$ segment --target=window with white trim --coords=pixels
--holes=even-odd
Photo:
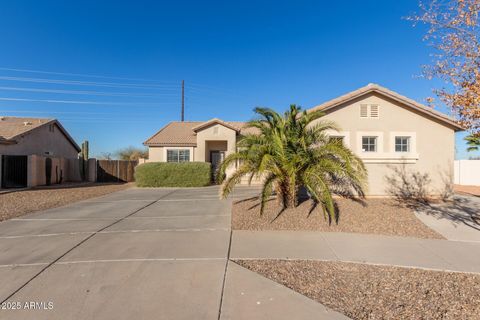
[[[190,160],[190,150],[188,149],[168,149],[167,152],[167,162],[189,162]]]
[[[363,136],[362,139],[362,151],[365,152],[376,152],[377,150],[377,143],[378,137],[374,136]]]
[[[409,136],[396,136],[395,139],[395,152],[410,152],[410,140],[411,140]]]

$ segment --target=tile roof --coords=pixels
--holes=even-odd
[[[214,118],[194,127],[191,129],[195,132],[201,131],[201,130],[214,124],[219,124],[238,132],[240,132],[240,128],[234,126],[229,123],[223,121],[223,120],[216,118]]]
[[[0,138],[3,138],[5,140],[14,140],[14,138],[27,132],[43,125],[54,120],[55,119],[32,118],[6,117],[0,117]]]
[[[237,131],[241,134],[245,134],[258,132],[255,128],[245,128],[247,122],[239,122],[225,121],[215,118],[207,121],[170,122],[151,137],[144,142],[144,145],[151,146],[196,146],[196,132],[214,123],[222,124]],[[376,92],[399,102],[405,105],[437,119],[458,131],[465,130],[455,120],[442,113],[388,89],[376,84],[368,84],[368,85],[314,107],[306,111],[322,110],[326,111],[356,98],[372,92]]]
[[[245,128],[246,122],[223,121],[218,119],[212,119],[208,121],[199,121],[171,122],[166,125],[151,137],[144,142],[144,145],[151,146],[196,146],[197,141],[196,138],[196,134],[194,130],[198,130],[213,123],[221,123],[237,131],[241,134],[251,133],[255,131],[254,128]]]
[[[0,136],[0,144],[14,144],[15,142],[11,140],[8,140]]]
[[[0,144],[9,144],[16,143],[16,139],[21,136],[35,129],[48,124],[55,123],[66,137],[78,151],[81,151],[79,147],[73,139],[63,127],[56,119],[38,118],[14,117],[4,116],[0,116]]]
[[[416,110],[435,118],[447,125],[454,128],[457,131],[461,131],[465,129],[452,118],[442,113],[415,101],[398,93],[376,84],[370,83],[368,85],[331,100],[312,108],[306,111],[322,110],[326,111],[338,106],[343,103],[350,101],[356,98],[372,92],[376,92],[382,95],[390,98]]]

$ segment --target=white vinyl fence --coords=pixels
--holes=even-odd
[[[480,160],[454,160],[454,183],[461,185],[471,185],[480,186]]]

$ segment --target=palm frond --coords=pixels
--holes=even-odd
[[[251,168],[247,165],[243,165],[238,169],[225,180],[222,186],[221,191],[221,195],[222,199],[225,199],[233,190],[234,186],[240,183],[242,178],[247,175],[251,172]]]
[[[464,138],[464,139],[467,143],[468,146],[467,149],[468,152],[477,151],[480,149],[480,135],[478,135],[470,134],[470,135]]]
[[[258,118],[249,122],[246,126],[258,129],[256,134],[247,134],[241,137],[237,145],[238,151],[233,155],[229,155],[221,165],[218,174],[223,176],[227,169],[235,163],[241,162],[235,172],[223,182],[222,191],[223,196],[227,196],[244,177],[248,177],[249,181],[255,178],[263,178],[263,184],[260,196],[260,210],[263,214],[265,202],[269,197],[274,185],[278,195],[285,207],[296,206],[298,192],[303,186],[307,189],[313,200],[321,206],[325,216],[330,221],[336,217],[336,205],[332,195],[338,195],[349,198],[364,197],[366,185],[367,171],[361,159],[341,143],[332,141],[329,136],[329,132],[341,130],[334,122],[322,119],[325,114],[321,111],[306,112],[296,105],[290,105],[289,109],[282,116],[270,108],[254,108]]]

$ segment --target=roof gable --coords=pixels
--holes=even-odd
[[[398,102],[407,107],[418,111],[426,116],[435,118],[444,125],[452,128],[456,131],[461,131],[465,129],[452,118],[442,113],[395,92],[376,84],[368,84],[368,85],[319,105],[308,110],[308,112],[320,110],[323,111],[327,111],[358,98],[371,93],[375,93]]]
[[[196,132],[200,131],[206,128],[212,126],[210,125],[218,124],[233,130],[237,132],[237,133],[240,132],[240,129],[232,125],[217,118],[213,118],[213,119],[207,121],[196,126],[191,129],[195,132]]]
[[[205,122],[203,121],[197,121],[191,122],[187,121],[183,122],[174,121],[167,124],[144,142],[144,145],[151,146],[197,146],[197,141],[196,132],[214,124],[220,124],[235,131],[240,134],[253,133],[255,128],[247,128],[245,122],[225,121],[215,118]]]
[[[38,118],[10,117],[0,117],[0,144],[14,144],[18,138],[25,134],[30,133],[37,129],[47,125],[54,124],[57,126],[62,133],[78,152],[81,150],[80,148],[58,120],[54,119]]]

